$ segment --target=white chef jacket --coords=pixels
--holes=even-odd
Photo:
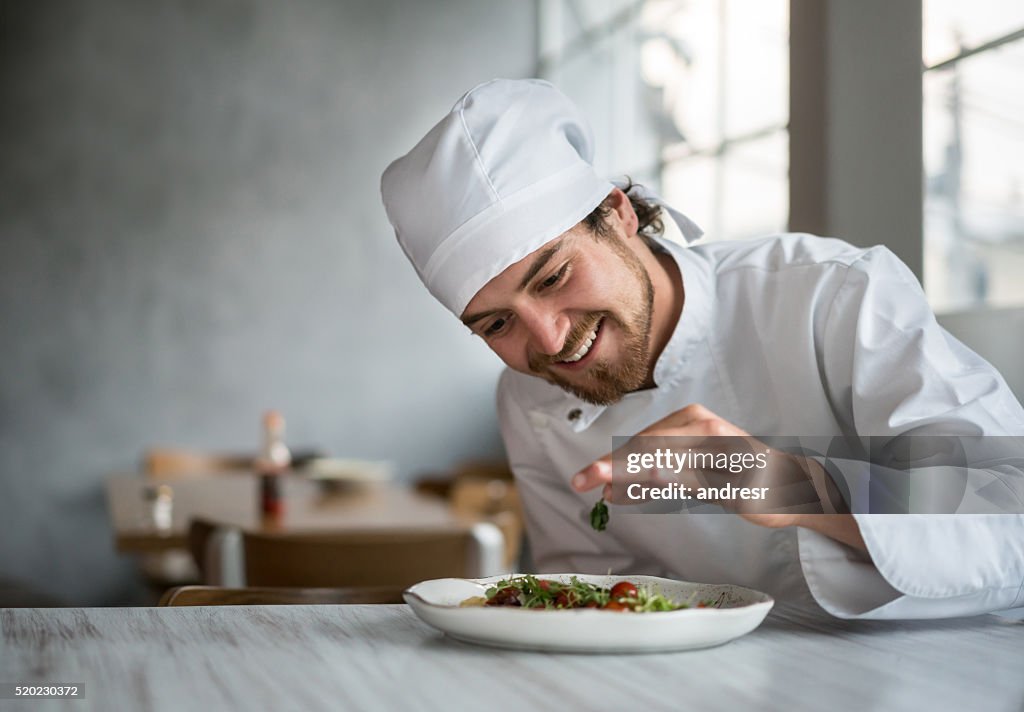
[[[701,582],[734,583],[765,591],[780,600],[816,607],[843,618],[920,618],[960,616],[1024,606],[1024,514],[932,515],[854,514],[871,557],[806,528],[768,529],[729,514],[629,514],[630,505],[612,506],[609,527],[604,533],[591,530],[588,515],[596,494],[575,492],[568,483],[573,474],[612,449],[612,435],[629,436],[688,404],[699,403],[751,434],[794,436],[894,436],[904,433],[1024,435],[1024,412],[997,370],[939,327],[912,272],[886,248],[858,249],[842,241],[801,234],[785,234],[749,241],[712,243],[687,248],[668,240],[662,241],[681,269],[686,301],[675,331],[655,365],[655,388],[631,393],[612,406],[593,406],[543,380],[506,369],[500,378],[497,401],[502,434],[523,503],[531,552],[539,571],[648,574]]]

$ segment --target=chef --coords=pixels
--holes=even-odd
[[[592,529],[588,515],[598,496],[623,502],[612,484],[612,436],[842,436],[852,440],[917,435],[1024,436],[1024,411],[994,368],[939,327],[913,274],[884,246],[861,250],[841,241],[799,234],[688,246],[702,234],[694,223],[639,186],[611,183],[595,175],[591,134],[578,109],[551,84],[538,80],[494,80],[470,90],[414,148],[389,166],[382,177],[382,199],[400,245],[430,292],[482,339],[508,366],[499,380],[497,403],[502,434],[523,503],[532,555],[539,571],[636,573],[747,586],[846,618],[915,618],[959,616],[1024,606],[1024,527],[1019,470],[973,472],[966,486],[976,501],[1003,487],[1010,502],[985,514],[874,514],[862,506],[864,473],[855,462],[834,467],[814,458],[793,456],[816,503],[773,514],[723,505],[725,513],[634,514],[636,507],[612,505],[607,531]]]

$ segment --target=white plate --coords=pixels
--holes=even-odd
[[[309,461],[298,471],[306,478],[317,483],[325,493],[337,493],[362,489],[374,484],[392,480],[392,468],[389,462],[332,458],[316,458]]]
[[[459,640],[490,646],[535,650],[600,653],[654,652],[694,649],[722,644],[754,630],[763,620],[775,602],[767,594],[734,585],[691,583],[649,576],[564,574],[542,574],[541,578],[567,582],[574,575],[583,581],[607,588],[624,579],[650,588],[675,601],[721,600],[722,608],[692,608],[673,611],[638,613],[605,611],[596,609],[540,610],[505,607],[459,607],[460,602],[472,596],[482,596],[489,586],[513,574],[480,579],[437,579],[419,583],[404,591],[404,599],[424,622]]]
[[[358,482],[379,482],[393,479],[392,465],[388,462],[368,460],[333,458],[324,458],[311,459],[302,470],[305,475],[311,479],[322,480],[340,480]]]

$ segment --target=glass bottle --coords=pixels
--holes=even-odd
[[[281,413],[275,410],[270,410],[263,415],[263,440],[260,453],[255,463],[255,469],[260,481],[260,491],[261,513],[264,518],[279,519],[284,513],[282,478],[291,466],[291,454],[284,441],[285,420]]]

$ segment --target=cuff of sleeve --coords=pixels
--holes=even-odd
[[[797,527],[800,563],[808,587],[818,604],[829,613],[839,618],[853,618],[860,617],[901,597],[901,593],[890,585],[871,561],[851,548],[824,535],[802,527]]]
[[[845,618],[934,618],[972,615],[1021,606],[1024,587],[1020,570],[1024,545],[1017,541],[1024,519],[1017,515],[905,515],[860,514],[854,515],[871,558],[866,560],[848,547],[812,530],[797,528],[801,567],[809,588],[817,603],[834,616]]]

